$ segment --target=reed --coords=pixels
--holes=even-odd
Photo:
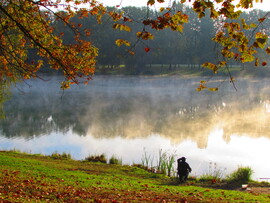
[[[205,181],[212,180],[210,181],[215,182],[223,180],[225,176],[226,170],[226,168],[222,168],[218,167],[217,163],[215,162],[209,162],[209,167],[207,172],[199,177],[199,181]]]
[[[142,159],[141,157],[142,165],[143,166],[149,168],[153,168],[153,158],[150,154],[149,155],[145,149],[144,148],[144,153]]]
[[[169,153],[164,151],[161,149],[158,151],[157,164],[156,166],[153,166],[153,163],[154,157],[150,155],[145,151],[144,152],[142,159],[142,164],[145,168],[146,167],[157,173],[164,174],[170,176],[172,176],[172,174],[175,174],[174,166],[175,160],[175,155],[173,154],[169,154]]]
[[[159,150],[158,159],[158,164],[156,168],[157,168],[158,173],[166,174],[166,158],[167,160],[166,153],[161,151],[163,150],[161,149]]]
[[[166,163],[167,170],[167,174],[170,178],[172,175],[173,169],[173,165],[175,161],[175,155],[169,155]]]

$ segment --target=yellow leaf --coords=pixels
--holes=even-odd
[[[162,12],[166,9],[163,7],[162,7],[160,8],[160,12]]]
[[[142,32],[138,32],[136,33],[137,37],[142,39],[145,40],[151,39],[152,41],[154,38],[154,36],[150,33],[146,31]]]
[[[252,62],[254,60],[254,56],[252,54],[248,53],[243,53],[242,56],[242,60],[243,64],[245,62]]]
[[[125,31],[130,32],[131,30],[132,29],[128,26],[124,25],[122,25],[122,29]]]
[[[202,80],[199,82],[202,84],[206,84],[206,81]]]
[[[129,26],[121,24],[115,23],[113,26],[114,29],[117,29],[126,31],[130,32],[131,30],[131,28]]]
[[[117,39],[115,42],[118,47],[119,45],[119,47],[124,44],[124,45],[129,46],[131,45],[129,41],[121,39]]]
[[[70,82],[68,81],[63,81],[61,84],[61,89],[66,89],[70,88]]]
[[[220,61],[219,64],[220,67],[225,67],[227,63],[226,61]]]
[[[213,70],[214,73],[217,73],[218,68],[215,64],[209,63],[206,63],[202,64],[202,66],[210,69]]]
[[[252,28],[256,28],[257,26],[257,24],[253,23],[251,23],[250,26]]]
[[[257,57],[255,60],[255,66],[258,67],[259,63],[259,59]]]
[[[208,88],[209,91],[218,91],[218,88]]]

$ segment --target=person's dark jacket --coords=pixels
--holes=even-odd
[[[188,163],[184,161],[178,161],[178,173],[188,173],[192,171],[192,170]]]

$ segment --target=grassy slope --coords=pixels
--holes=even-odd
[[[174,185],[170,184],[170,179],[160,175],[149,173],[142,169],[136,167],[115,165],[68,160],[56,160],[45,156],[24,154],[12,152],[3,152],[0,152],[0,202],[9,202],[24,202],[28,201],[33,202],[43,202],[47,201],[52,202],[139,202],[160,202],[164,200],[167,202],[270,202],[270,196],[265,194],[259,195],[235,191],[209,189],[190,185]]]

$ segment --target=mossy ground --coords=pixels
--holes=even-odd
[[[79,161],[68,159],[57,159],[49,156],[35,155],[2,151],[0,155],[0,202],[99,202],[270,202],[270,195],[222,189],[217,189],[213,187],[208,187],[207,184],[201,185],[192,180],[183,185],[179,185],[175,180],[159,174],[154,174],[137,167]]]

